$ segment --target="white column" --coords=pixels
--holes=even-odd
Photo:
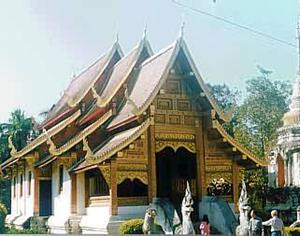
[[[292,167],[293,171],[292,170],[293,176],[293,180],[292,182],[293,186],[297,186],[298,184],[299,175],[298,171],[299,173],[298,164],[298,153],[294,153],[293,156],[293,163]]]
[[[292,174],[293,170],[292,172],[293,157],[291,154],[289,157],[289,186],[291,186],[293,182],[292,183],[293,179],[293,172]]]
[[[77,182],[77,214],[80,215],[84,215],[86,210],[85,205],[85,173],[83,172],[76,174]]]

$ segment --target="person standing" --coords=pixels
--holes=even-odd
[[[249,235],[252,236],[261,236],[262,234],[262,222],[261,218],[257,217],[255,212],[253,209],[250,213],[251,218],[249,222]]]
[[[203,214],[203,217],[199,227],[200,231],[200,235],[209,236],[210,234],[210,226],[208,218],[209,217],[205,214],[204,216]]]
[[[277,210],[272,210],[271,212],[271,216],[272,218],[267,221],[263,222],[262,225],[267,226],[271,226],[271,236],[282,236],[283,234],[283,229],[284,225],[282,220],[278,217],[278,213]]]

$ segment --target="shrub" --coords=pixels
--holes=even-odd
[[[122,234],[143,234],[142,228],[143,224],[143,219],[131,219],[133,220],[129,220],[122,223],[119,228],[119,233]]]
[[[4,233],[5,217],[7,213],[7,209],[6,209],[5,205],[0,202],[0,234],[3,234]]]
[[[7,228],[5,232],[7,234],[46,234],[47,232],[47,230],[42,228],[30,229],[18,229],[11,227],[13,228]]]
[[[300,233],[300,227],[285,227],[284,230],[284,235],[289,236],[298,236]]]

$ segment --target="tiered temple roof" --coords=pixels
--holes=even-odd
[[[259,158],[236,142],[222,127],[223,123],[230,120],[230,115],[222,111],[206,86],[198,71],[183,38],[179,38],[172,44],[161,51],[153,55],[149,42],[144,37],[137,46],[124,57],[117,41],[112,48],[92,65],[72,80],[69,86],[64,94],[51,110],[48,117],[42,125],[45,129],[43,133],[21,150],[13,151],[10,158],[2,164],[2,168],[6,168],[33,151],[46,153],[36,162],[34,166],[43,167],[75,147],[80,148],[83,154],[73,166],[72,171],[81,171],[104,161],[132,142],[146,130],[150,123],[149,108],[155,97],[159,92],[168,75],[172,74],[172,69],[176,60],[180,55],[186,62],[185,68],[189,72],[189,76],[195,80],[200,91],[198,96],[205,101],[207,107],[215,113],[213,119],[213,128],[234,148],[245,158],[255,164],[263,166],[267,163]],[[97,141],[90,144],[87,140],[97,131]],[[70,134],[67,130],[73,130]]]

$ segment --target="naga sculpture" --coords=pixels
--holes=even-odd
[[[177,235],[177,234],[182,235],[186,235],[190,234],[195,235],[195,231],[191,219],[191,214],[194,210],[192,206],[193,206],[194,203],[191,192],[189,183],[187,180],[187,186],[185,191],[185,195],[182,201],[181,209],[182,217],[182,224],[179,224],[175,229],[173,233]],[[157,212],[155,208],[148,208],[146,211],[143,225],[142,229],[144,234],[160,234],[164,233],[161,226],[155,224],[154,221],[157,214]]]
[[[194,211],[193,207],[192,207],[194,203],[191,192],[189,183],[187,180],[187,186],[185,191],[185,195],[182,201],[181,211],[182,213],[182,230],[181,234],[185,235],[190,234],[194,235],[195,233],[194,227],[190,217],[191,213]]]
[[[144,234],[155,234],[155,226],[154,222],[156,215],[156,210],[152,208],[148,208],[146,211],[144,219],[144,222],[142,228]]]
[[[248,203],[249,198],[248,197],[246,187],[246,185],[244,181],[242,181],[242,188],[238,203],[239,210],[240,216],[239,215],[240,224],[237,226],[236,231],[236,235],[239,236],[248,236],[248,228],[249,220],[248,215],[251,208]]]

